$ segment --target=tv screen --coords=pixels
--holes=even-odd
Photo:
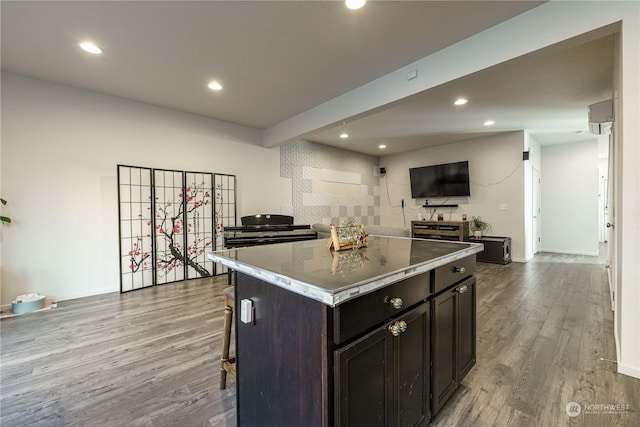
[[[466,196],[470,196],[469,176],[468,161],[443,164],[413,168],[409,169],[410,177],[411,194],[412,198],[445,197]]]

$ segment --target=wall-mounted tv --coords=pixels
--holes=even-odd
[[[411,193],[411,198],[447,197],[470,196],[469,174],[468,161],[444,164],[413,168],[409,168]]]

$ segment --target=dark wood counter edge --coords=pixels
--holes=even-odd
[[[357,297],[410,277],[427,272],[441,266],[483,251],[483,244],[466,242],[469,247],[459,250],[447,255],[431,259],[391,273],[354,283],[347,288],[333,292],[320,288],[315,285],[274,272],[270,271],[226,257],[220,253],[216,252],[208,254],[208,258],[233,270],[238,271],[266,282],[333,307]],[[459,244],[454,241],[450,244]]]

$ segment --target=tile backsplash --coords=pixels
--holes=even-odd
[[[280,146],[280,176],[292,179],[292,206],[285,209],[294,216],[296,224],[331,223],[338,224],[348,221],[370,225],[380,225],[380,197],[379,174],[375,173],[379,166],[379,158],[303,140]]]

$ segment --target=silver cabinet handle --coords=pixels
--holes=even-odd
[[[396,337],[407,330],[407,325],[405,321],[397,321],[388,327],[389,332],[394,336]]]
[[[461,267],[454,267],[454,272],[464,274],[466,272],[466,268],[463,266]]]
[[[460,287],[458,287],[457,290],[458,293],[461,294],[468,292],[468,286],[466,285]]]
[[[389,302],[393,308],[397,310],[400,309],[403,305],[403,300],[400,298],[391,298]]]

